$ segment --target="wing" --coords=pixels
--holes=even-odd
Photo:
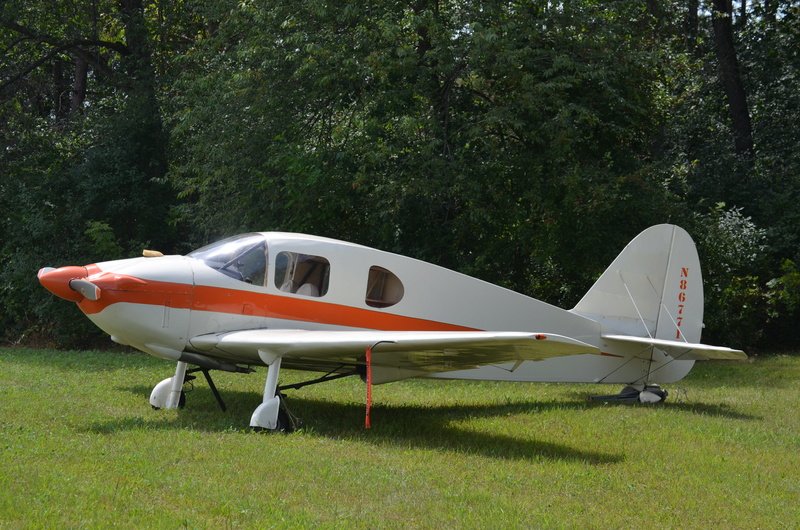
[[[743,351],[728,348],[696,343],[691,343],[650,338],[621,335],[601,335],[604,340],[623,342],[629,342],[654,346],[662,350],[672,357],[677,360],[739,360],[746,359],[747,355]]]
[[[600,355],[600,350],[594,346],[568,337],[524,332],[457,331],[453,332],[389,331],[339,331],[265,330],[261,329],[197,336],[190,341],[193,348],[200,354],[222,361],[251,364],[268,364],[273,357],[282,357],[282,367],[319,371],[333,370],[344,365],[364,365],[366,347],[373,346],[372,361],[373,368],[408,372],[405,377],[472,368],[489,364],[540,360],[552,357],[592,353]]]

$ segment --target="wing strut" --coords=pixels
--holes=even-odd
[[[185,383],[195,378],[195,376],[188,374],[192,374],[198,372],[198,371],[203,373],[208,384],[222,412],[226,412],[227,408],[218,391],[210,375],[209,369],[202,367],[193,369],[187,370],[186,375],[184,382]]]
[[[352,370],[350,371],[331,375],[331,373],[316,379],[288,385],[283,385],[278,387],[278,392],[282,392],[283,390],[298,389],[311,385],[330,381],[342,378],[360,374],[360,370]]]

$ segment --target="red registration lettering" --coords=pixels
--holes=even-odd
[[[679,286],[680,291],[678,295],[678,301],[681,302],[678,306],[678,315],[683,315],[686,299],[686,291],[688,288],[688,283],[689,269],[688,267],[681,267]],[[679,316],[676,319],[676,339],[681,339],[681,334],[680,327],[682,323],[683,317]]]

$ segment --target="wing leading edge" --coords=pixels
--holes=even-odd
[[[282,357],[283,367],[319,371],[342,365],[364,365],[366,348],[372,346],[372,369],[401,371],[406,377],[473,368],[483,365],[546,359],[552,357],[585,354],[601,354],[597,347],[565,336],[523,332],[458,331],[452,332],[388,331],[365,330],[361,331],[263,330],[248,330],[198,336],[190,341],[193,348],[203,355],[219,360],[251,364],[268,364],[269,358]],[[387,381],[403,377],[390,376]]]

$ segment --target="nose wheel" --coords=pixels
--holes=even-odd
[[[182,387],[187,383],[197,378],[191,374],[199,371],[203,373],[216,400],[221,410],[225,412],[227,408],[220,395],[211,377],[208,369],[202,368],[198,368],[187,370],[185,362],[179,362],[177,367],[175,376],[164,380],[157,384],[151,393],[150,402],[153,409],[181,409],[185,406],[186,398],[186,392]]]
[[[151,407],[155,410],[159,410],[163,408],[168,408],[166,405],[166,398],[156,397],[154,399],[154,395],[159,385],[157,385],[150,397]],[[185,407],[186,399],[186,392],[183,390],[181,390],[179,396],[178,404],[176,408],[178,409],[182,409]],[[169,378],[161,382],[163,383],[166,382],[171,387],[172,378]]]
[[[151,393],[150,400],[151,406],[155,409],[159,409],[163,408],[172,410],[182,408],[185,404],[185,391],[182,389],[186,379],[187,363],[180,361],[177,363],[175,375],[171,378],[163,380],[156,385]]]

